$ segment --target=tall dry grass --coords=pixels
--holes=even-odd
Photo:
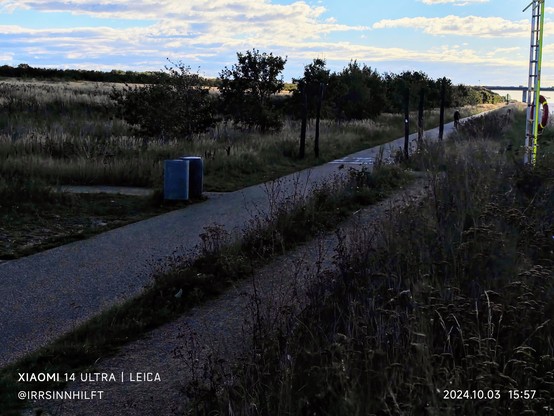
[[[493,117],[485,119],[482,130],[498,132],[486,140],[461,134],[450,144],[427,144],[414,159],[427,170],[429,195],[419,203],[395,208],[376,230],[360,230],[343,238],[337,249],[336,264],[340,274],[323,275],[309,292],[310,301],[300,314],[287,314],[279,324],[267,324],[253,317],[257,330],[252,349],[229,377],[235,382],[202,392],[202,406],[195,402],[195,414],[292,415],[488,415],[554,415],[554,302],[554,189],[552,156],[543,157],[534,169],[506,157],[501,130],[484,124],[499,122]]]
[[[281,133],[262,135],[254,131],[239,130],[230,124],[220,123],[207,133],[198,135],[189,141],[168,141],[135,137],[131,126],[115,117],[115,109],[109,97],[112,84],[77,82],[73,83],[5,81],[0,83],[0,155],[0,176],[39,177],[51,184],[106,184],[157,187],[161,186],[163,161],[186,155],[198,155],[205,158],[205,183],[208,190],[231,190],[272,179],[297,170],[337,158],[349,153],[383,143],[402,134],[403,116],[385,114],[373,121],[369,120],[338,123],[323,120],[321,128],[321,158],[316,159],[310,150],[315,132],[314,121],[309,122],[307,149],[308,157],[304,160],[297,160],[300,126],[298,121],[287,120]],[[426,126],[433,126],[438,123],[437,111],[427,111]]]

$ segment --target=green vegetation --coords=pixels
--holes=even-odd
[[[200,257],[194,261],[180,258],[175,259],[168,272],[160,273],[145,292],[136,298],[103,313],[40,351],[0,371],[0,408],[5,416],[14,413],[24,404],[17,399],[18,385],[14,377],[19,372],[76,372],[93,367],[98,358],[114,354],[119,347],[138,338],[147,331],[178,317],[195,305],[220,294],[236,281],[247,277],[274,255],[281,254],[326,229],[331,229],[353,210],[381,199],[393,190],[408,181],[408,177],[401,169],[391,166],[384,166],[373,173],[360,171],[321,186],[312,195],[292,201],[288,199],[284,201],[277,200],[275,195],[268,194],[275,209],[264,218],[256,217],[239,241],[233,244],[226,231],[217,225],[207,226],[201,237]],[[26,386],[31,390],[63,388],[60,384],[30,383]],[[183,295],[178,297],[174,295],[179,292]]]
[[[85,238],[134,222],[190,205],[201,201],[196,200],[186,201],[164,201],[160,194],[155,194],[149,197],[131,196],[112,194],[78,194],[62,193],[48,186],[38,178],[10,177],[12,178],[0,178],[0,261],[18,258]]]
[[[164,142],[168,140],[191,139],[194,134],[205,132],[215,124],[213,99],[209,95],[209,90],[203,87],[200,76],[190,72],[190,68],[180,62],[167,68],[167,74],[157,74],[153,80],[153,83],[141,86],[127,86],[123,89],[114,87],[109,97],[115,101],[116,110],[119,116],[136,129],[136,134],[146,140],[152,136]]]
[[[73,81],[83,81],[107,83],[123,83],[146,84],[155,82],[158,77],[164,76],[164,72],[160,71],[153,71],[141,72],[117,70],[112,70],[108,72],[92,70],[72,69],[40,68],[36,68],[26,64],[21,64],[16,67],[5,65],[0,66],[0,77],[12,78],[70,82]],[[202,84],[206,86],[217,86],[217,79],[202,78]]]
[[[243,53],[237,53],[238,63],[229,68],[225,67],[220,74],[220,82],[219,88],[223,117],[232,119],[234,123],[250,128],[255,127],[263,132],[280,129],[282,123],[280,114],[276,112],[272,97],[284,89],[284,83],[281,75],[287,60],[267,53],[261,53],[256,49]]]
[[[220,121],[209,132],[194,134],[187,140],[162,138],[150,139],[136,135],[133,126],[115,116],[116,108],[110,97],[112,85],[88,83],[59,84],[48,82],[0,82],[0,159],[4,160],[0,167],[0,176],[7,177],[40,178],[49,184],[106,185],[161,187],[163,160],[186,155],[199,155],[205,158],[206,190],[228,191],[275,178],[283,174],[322,163],[347,154],[351,151],[360,150],[383,143],[402,134],[403,122],[402,117],[383,114],[374,120],[340,122],[326,121],[322,124],[320,158],[309,157],[300,161],[297,156],[300,121],[287,120],[280,132],[261,134],[254,130],[244,130]],[[426,126],[435,126],[439,120],[433,109],[426,112]],[[314,134],[313,122],[308,124],[308,142]],[[466,109],[465,114],[477,110]]]
[[[367,66],[352,62],[341,72],[331,73],[322,59],[306,67],[303,78],[294,81],[308,94],[309,117],[313,117],[314,86],[325,89],[322,112],[325,121],[322,127],[318,157],[299,157],[300,114],[298,89],[291,86],[292,94],[276,94],[285,87],[280,75],[286,62],[283,58],[254,50],[236,54],[239,63],[222,71],[218,86],[220,94],[210,93],[207,82],[181,63],[171,65],[164,71],[149,73],[146,85],[129,85],[81,82],[60,83],[43,81],[0,81],[0,176],[56,184],[137,186],[161,188],[164,160],[186,155],[200,155],[206,159],[205,190],[229,191],[268,180],[360,150],[383,143],[402,134],[403,118],[389,115],[402,103],[402,91],[411,90],[413,99],[421,89],[425,91],[427,115],[439,104],[437,89],[443,80],[432,80],[421,72],[381,75]],[[478,93],[471,87],[454,87],[445,79],[447,96],[446,105],[464,106],[495,102],[501,97]],[[43,70],[21,65],[17,68],[3,67],[0,74],[48,77],[83,75],[82,79],[89,79],[86,72]],[[307,138],[313,140],[315,126],[309,122]],[[428,126],[437,124],[429,115],[424,122]]]
[[[2,105],[18,111],[2,112],[0,153],[6,162],[0,167],[2,178],[6,178],[0,189],[10,208],[28,206],[30,212],[36,212],[45,201],[61,210],[69,204],[79,205],[74,199],[52,193],[45,186],[65,182],[131,184],[159,184],[160,161],[182,154],[202,154],[206,155],[206,180],[211,187],[221,186],[231,189],[277,176],[386,141],[399,135],[403,125],[402,116],[383,114],[375,121],[322,122],[323,152],[325,159],[308,158],[301,161],[296,158],[298,124],[292,120],[286,122],[281,132],[262,135],[254,131],[243,131],[219,122],[210,133],[194,135],[193,140],[144,141],[129,134],[131,126],[110,116],[115,108],[109,98],[112,86],[78,84],[58,89],[59,85],[48,83],[14,83],[15,87],[2,83],[7,92]],[[278,211],[280,215],[270,222],[257,223],[251,234],[245,236],[240,245],[227,247],[228,236],[217,227],[208,228],[204,237],[205,248],[202,258],[193,264],[177,267],[168,275],[159,277],[141,298],[104,314],[57,343],[17,364],[19,369],[57,371],[75,370],[91,365],[98,357],[113,353],[117,348],[145,331],[179,315],[195,304],[220,293],[237,278],[248,274],[257,265],[256,261],[294,245],[326,227],[331,227],[349,211],[383,196],[383,190],[399,185],[403,177],[396,168],[386,168],[382,173],[353,175],[341,194],[323,189],[315,193],[314,199]],[[13,368],[1,372],[2,400],[9,400],[15,384],[9,375]],[[427,111],[426,125],[436,124],[438,116],[436,111]],[[175,293],[182,289],[189,297],[175,299]],[[112,128],[122,129],[119,137],[112,134]],[[18,405],[10,401],[3,404],[6,409]],[[82,345],[87,345],[87,354],[83,354]],[[40,94],[41,88],[46,88],[46,93]],[[151,308],[152,303],[163,307]],[[160,311],[152,316],[152,309]]]
[[[0,257],[4,259],[14,258],[77,239],[171,209],[167,204],[160,208],[160,201],[149,202],[135,197],[123,198],[120,214],[106,217],[97,212],[113,208],[112,198],[91,196],[64,198],[50,191],[60,185],[111,185],[152,187],[161,191],[163,161],[183,155],[199,155],[205,157],[205,190],[229,191],[260,183],[364,149],[384,143],[402,134],[403,120],[399,115],[383,114],[374,121],[368,120],[341,122],[323,120],[321,124],[321,158],[316,158],[310,153],[302,160],[297,156],[300,121],[287,120],[280,132],[262,134],[254,130],[243,130],[220,121],[209,132],[193,134],[190,140],[160,138],[148,140],[146,136],[136,136],[135,127],[116,117],[116,107],[110,96],[113,92],[114,84],[32,82],[12,81],[0,83],[0,178],[0,215],[4,221],[0,228]],[[438,124],[438,113],[434,110],[426,111],[425,124],[430,127]],[[461,111],[465,115],[480,111],[482,107],[467,107]],[[312,141],[315,126],[308,122],[308,141]],[[47,226],[42,227],[35,219],[38,212]],[[144,216],[134,215],[139,210]],[[121,91],[128,87],[118,86]]]
[[[236,385],[199,390],[193,400],[197,414],[220,414],[231,408],[238,414],[448,414],[543,414],[552,410],[553,357],[552,292],[554,220],[551,143],[554,135],[546,130],[541,139],[541,157],[535,170],[520,165],[521,115],[516,113],[514,125],[508,118],[486,117],[464,124],[453,144],[426,145],[406,163],[429,174],[430,197],[417,207],[404,207],[383,224],[377,248],[367,239],[358,246],[338,246],[337,261],[341,274],[318,282],[311,292],[311,305],[280,328],[269,328],[260,323],[252,354],[245,358],[245,368],[236,368]],[[262,100],[258,121],[237,117],[233,126],[210,112],[214,95],[199,86],[206,84],[181,65],[165,74],[148,74],[149,86],[116,86],[104,84],[2,81],[0,87],[0,217],[16,231],[37,216],[59,225],[60,213],[75,213],[75,218],[113,218],[116,224],[167,209],[148,202],[105,196],[65,196],[50,191],[57,184],[105,184],[161,187],[163,160],[191,154],[206,157],[205,183],[208,190],[233,190],[271,179],[388,141],[403,134],[403,117],[395,114],[403,91],[411,89],[411,111],[419,90],[426,90],[427,109],[436,106],[439,83],[420,73],[379,75],[374,69],[353,62],[339,74],[326,71],[324,61],[314,61],[297,87],[326,83],[325,109],[328,119],[321,123],[321,157],[298,158],[298,92]],[[41,351],[0,372],[0,410],[20,407],[16,397],[15,371],[79,371],[147,331],[182,314],[193,305],[217,295],[271,257],[336,224],[352,210],[379,199],[406,179],[399,167],[385,167],[373,173],[353,173],[347,180],[316,191],[312,199],[282,205],[268,221],[256,221],[238,244],[230,244],[229,236],[218,226],[205,228],[201,258],[191,263],[178,258],[171,273],[160,275],[140,297],[105,313]],[[485,90],[447,84],[447,102],[455,106],[498,101]],[[503,393],[499,401],[443,400],[443,390],[450,389],[498,389]],[[255,84],[243,84],[245,73],[223,87],[256,106],[250,95]],[[536,389],[536,401],[507,400],[507,389]],[[45,247],[95,232],[83,225],[81,233],[44,243]],[[437,110],[426,110],[425,126],[438,125]],[[32,78],[39,72],[23,66],[18,71]],[[152,113],[142,111],[140,103],[149,103]],[[177,112],[166,114],[166,100]],[[191,124],[176,122],[184,113]],[[202,107],[197,114],[191,104],[197,102]],[[463,107],[462,117],[476,109]],[[28,254],[25,247],[10,256]],[[308,138],[314,135],[314,125],[309,125]],[[174,296],[182,289],[185,297]]]
[[[255,323],[254,345],[232,372],[233,385],[213,384],[218,376],[198,380],[190,390],[191,414],[294,415],[316,414],[321,415],[490,415],[551,414],[554,409],[554,328],[553,277],[554,273],[554,160],[551,153],[542,153],[535,168],[523,165],[508,148],[511,133],[507,118],[493,115],[465,124],[450,143],[426,144],[411,161],[411,166],[428,172],[429,196],[416,204],[398,207],[379,225],[377,234],[361,231],[345,238],[337,248],[338,274],[319,276],[308,290],[309,302],[300,314],[283,314],[282,322],[269,324],[252,316]]]
[[[538,411],[551,402],[547,388],[552,381],[552,323],[540,317],[552,316],[550,283],[544,276],[552,274],[552,170],[543,158],[534,172],[509,161],[516,149],[498,140],[511,140],[508,119],[481,118],[461,128],[454,148],[429,145],[409,161],[411,167],[429,172],[432,196],[417,208],[406,207],[383,226],[381,245],[373,250],[369,240],[356,247],[339,246],[336,259],[342,274],[313,288],[311,303],[286,333],[259,325],[254,353],[246,358],[246,368],[236,368],[237,385],[196,390],[195,409],[199,415],[231,406],[237,414],[352,414],[413,412],[479,414],[470,402],[443,401],[439,390],[453,385],[469,389],[487,386],[500,389],[536,387],[540,401],[504,404],[508,412]],[[284,116],[281,130],[263,134],[253,128],[216,121],[209,130],[185,130],[167,135],[164,130],[144,130],[144,118],[121,120],[115,115],[135,92],[140,99],[134,105],[177,91],[169,77],[146,88],[83,83],[2,82],[0,104],[0,214],[4,223],[25,229],[25,218],[88,217],[131,221],[138,210],[149,215],[167,209],[150,202],[104,196],[66,196],[50,191],[55,184],[110,184],[160,187],[163,160],[186,154],[205,156],[207,190],[231,190],[268,180],[385,142],[402,134],[403,117],[374,109],[373,120],[355,120],[369,115],[352,105],[344,119],[335,116],[321,122],[321,157],[297,158],[299,123],[293,109],[295,94],[274,101],[272,110]],[[283,205],[270,218],[251,223],[253,228],[236,244],[230,244],[229,236],[219,227],[206,227],[200,259],[192,262],[177,258],[170,273],[158,276],[142,296],[99,316],[49,347],[0,372],[0,409],[21,406],[10,398],[15,398],[14,370],[73,372],[93,365],[97,358],[115,353],[118,347],[187,311],[190,307],[220,293],[275,254],[280,253],[334,225],[359,206],[374,202],[406,180],[399,167],[386,167],[373,173],[352,173],[347,180],[316,191],[311,199]],[[361,106],[368,104],[368,92],[382,79],[375,71],[354,62],[340,74],[328,74],[322,61],[313,70],[323,76],[338,77],[340,88],[326,90],[330,113],[346,97]],[[183,66],[172,74],[185,80],[183,95],[195,90],[194,98],[213,100]],[[431,86],[428,78],[410,73],[390,79],[401,82],[390,91]],[[83,227],[83,232],[44,243],[44,247],[97,232]],[[426,110],[426,126],[439,124],[437,110]],[[384,95],[383,110],[395,99],[393,93]],[[310,124],[307,137],[313,137],[315,127]],[[359,102],[350,95],[360,88]],[[465,107],[462,116],[478,109]],[[487,137],[487,142],[475,142],[475,137]]]
[[[524,135],[520,132],[525,132],[526,112],[523,108],[513,112],[513,115],[512,115],[514,126],[518,126],[509,132],[506,138],[508,148],[513,152],[515,157],[523,157],[523,151],[522,147],[524,144]],[[538,144],[539,154],[546,154],[554,152],[554,129],[552,123],[542,131],[542,133],[538,139]]]

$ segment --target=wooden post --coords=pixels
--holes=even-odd
[[[409,136],[410,132],[409,125],[410,120],[409,109],[410,92],[408,86],[405,91],[404,104],[404,130],[405,134],[404,147],[404,155],[406,161],[409,157]]]
[[[306,87],[305,84],[302,88],[302,99],[301,130],[300,141],[299,158],[302,159],[305,157],[305,145],[306,139],[307,117],[307,96]]]
[[[418,118],[418,145],[422,145],[421,144],[423,140],[424,128],[424,92],[423,87],[420,91],[419,97]]]
[[[316,115],[315,140],[314,143],[314,153],[316,158],[319,158],[319,144],[320,126],[320,122],[322,103],[324,91],[324,83],[320,83],[319,88],[318,100],[317,104]]]
[[[441,87],[440,103],[439,128],[439,140],[443,140],[444,128],[444,116],[445,106],[446,84],[446,79],[447,78],[443,77]]]

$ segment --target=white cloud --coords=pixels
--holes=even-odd
[[[341,24],[327,14],[324,7],[299,1],[286,5],[274,4],[268,0],[188,0],[145,0],[138,2],[134,0],[0,0],[0,13],[21,9],[32,9],[41,13],[58,12],[67,12],[111,19],[139,19],[133,28],[97,27],[32,29],[24,27],[24,23],[16,26],[0,25],[0,36],[7,45],[6,51],[12,53],[16,60],[42,66],[55,63],[62,65],[69,63],[75,67],[82,67],[86,63],[93,67],[107,67],[134,68],[140,61],[145,69],[159,69],[164,66],[166,58],[204,67],[209,62],[218,70],[236,61],[235,52],[256,48],[282,56],[286,56],[305,46],[309,52],[317,49],[317,43],[324,40],[333,33],[353,31],[362,33],[370,29],[366,27]],[[218,74],[213,68],[208,75],[213,76]]]
[[[13,61],[14,54],[12,53],[0,53],[0,62],[6,63],[7,61],[8,63]]]
[[[158,54],[171,55],[184,49],[189,53],[197,47],[204,53],[207,47],[214,53],[238,48],[249,49],[253,46],[260,48],[306,42],[321,39],[334,32],[365,31],[370,29],[362,26],[351,26],[337,23],[336,19],[324,16],[325,7],[310,5],[300,0],[287,5],[274,4],[267,0],[188,0],[145,0],[138,2],[134,0],[0,0],[0,12],[18,9],[31,9],[42,12],[67,12],[105,18],[126,19],[138,19],[150,26],[131,29],[100,28],[57,30],[34,30],[21,27],[0,27],[0,33],[20,35],[23,42],[47,42],[53,44],[61,40],[61,33],[67,34],[66,44],[74,44],[77,50],[71,52],[71,57],[91,53],[98,56],[100,49],[104,54],[134,52],[130,45],[143,45],[143,49],[158,48]],[[19,40],[15,38],[11,41],[15,43]],[[99,48],[92,47],[94,42]]]
[[[0,13],[22,8],[48,12],[62,11],[114,19],[139,19],[138,26],[130,28],[104,27],[91,27],[32,29],[19,25],[0,25],[0,34],[4,47],[0,59],[10,62],[27,62],[30,56],[43,66],[50,64],[57,67],[159,69],[166,63],[165,58],[197,64],[204,69],[209,62],[214,69],[207,75],[214,76],[224,66],[236,62],[235,52],[254,48],[288,57],[290,67],[300,68],[315,57],[322,57],[340,67],[353,58],[380,69],[381,63],[398,62],[416,68],[421,64],[448,63],[486,66],[496,71],[502,68],[513,68],[525,75],[528,55],[518,59],[519,52],[514,47],[482,52],[461,38],[459,46],[419,45],[400,47],[381,47],[379,42],[369,44],[372,33],[368,27],[341,24],[327,13],[325,8],[312,2],[297,1],[287,5],[274,4],[267,0],[114,0],[0,0]],[[499,18],[492,18],[447,16],[442,18],[415,17],[379,21],[373,25],[373,29],[400,28],[413,28],[434,35],[455,35],[475,37],[487,37],[528,36],[529,25],[528,21],[514,22]],[[367,34],[367,39],[352,42],[334,41],[331,35],[337,32],[356,32],[355,40]],[[425,0],[429,4],[449,1],[454,4],[465,1],[437,0]]]
[[[516,54],[519,48],[504,48],[484,54],[479,51],[460,45],[449,46],[445,45],[435,47],[428,50],[421,50],[401,48],[389,48],[355,44],[348,42],[339,42],[333,43],[317,42],[309,45],[305,48],[290,46],[288,55],[291,59],[308,62],[316,55],[315,51],[329,62],[334,61],[343,63],[353,59],[373,65],[382,62],[403,62],[410,64],[419,62],[428,64],[433,63],[447,63],[463,65],[468,64],[475,64],[488,67],[503,68],[509,67],[516,68],[524,74],[528,63],[526,59],[517,59]]]
[[[235,39],[228,33],[225,38],[223,32],[212,33],[202,33],[194,37],[158,36],[162,28],[158,26],[146,28],[116,29],[107,27],[97,28],[50,29],[32,30],[17,26],[0,26],[0,34],[10,34],[13,42],[28,55],[50,58],[61,64],[62,58],[73,61],[75,67],[87,67],[83,62],[90,62],[89,67],[98,67],[112,68],[117,64],[105,65],[99,63],[107,59],[113,62],[130,61],[132,66],[139,62],[150,62],[149,69],[159,69],[165,57],[176,57],[187,62],[201,62],[207,58],[235,61],[234,51],[250,49],[254,45],[262,50],[266,44],[272,52],[286,54],[291,64],[308,63],[316,56],[320,56],[330,61],[345,63],[353,59],[373,65],[383,62],[407,62],[477,64],[495,67],[519,67],[528,65],[526,59],[513,59],[518,48],[500,48],[485,54],[472,49],[466,44],[450,46],[439,46],[426,50],[375,46],[345,42],[332,42],[319,39],[307,40],[299,44],[293,37],[276,43],[260,32],[260,38],[265,44],[247,39]],[[171,33],[174,28],[165,28],[163,33]],[[211,47],[205,47],[211,42]]]
[[[515,22],[498,17],[485,17],[471,16],[463,17],[452,15],[438,18],[419,17],[394,19],[385,19],[375,23],[372,27],[376,29],[405,28],[421,29],[426,33],[432,35],[449,35],[479,37],[483,38],[506,37],[520,37],[528,34],[529,27],[529,23],[524,20]]]
[[[312,6],[300,0],[287,5],[274,4],[267,0],[187,0],[145,0],[138,2],[134,0],[59,0],[55,1],[45,0],[0,0],[0,11],[12,11],[18,8],[47,12],[69,12],[75,14],[83,14],[95,17],[140,20],[152,20],[167,23],[171,27],[187,25],[202,24],[209,24],[210,28],[226,30],[230,33],[239,34],[246,29],[249,33],[255,28],[262,32],[269,33],[276,32],[282,35],[305,37],[312,38],[337,31],[366,30],[367,28],[358,26],[339,25],[333,17],[323,20],[322,16],[326,10],[323,6]]]

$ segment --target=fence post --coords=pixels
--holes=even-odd
[[[404,131],[405,135],[404,142],[404,157],[407,161],[409,157],[409,137],[410,131],[409,127],[410,119],[409,109],[410,93],[409,88],[406,88],[404,99]]]
[[[439,134],[439,140],[443,140],[444,128],[444,116],[445,106],[446,84],[446,79],[447,78],[443,77],[441,85],[440,105]]]
[[[302,159],[305,157],[305,145],[306,139],[307,117],[307,96],[306,87],[304,84],[302,87],[302,103],[301,126],[300,145],[299,154],[299,158]]]

